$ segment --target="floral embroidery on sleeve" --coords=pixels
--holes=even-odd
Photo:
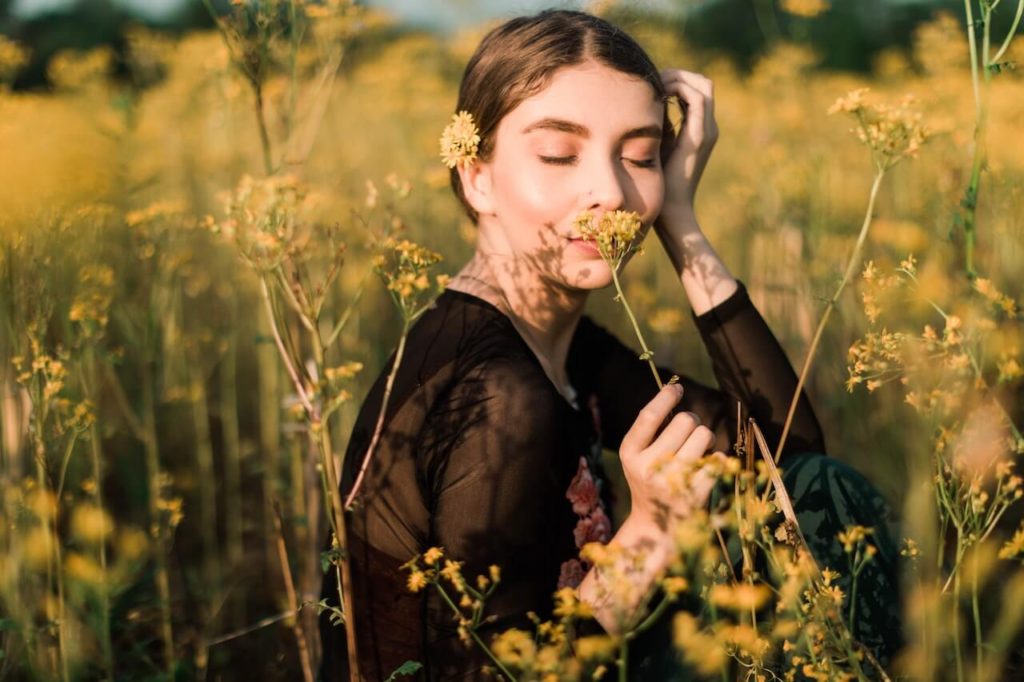
[[[598,484],[590,470],[586,457],[580,456],[578,471],[569,486],[566,497],[572,505],[573,510],[579,518],[574,531],[574,539],[578,549],[590,542],[607,543],[611,536],[611,522],[604,509],[599,492]],[[578,558],[574,558],[562,563],[558,588],[578,586],[589,566]]]

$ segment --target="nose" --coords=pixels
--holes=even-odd
[[[623,208],[625,197],[624,179],[621,174],[623,170],[610,159],[600,159],[592,162],[588,168],[585,180],[587,190],[586,203],[588,209],[593,210],[615,211]]]

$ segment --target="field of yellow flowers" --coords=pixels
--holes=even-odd
[[[362,396],[420,309],[469,254],[473,231],[448,188],[448,172],[438,158],[438,135],[451,116],[460,72],[485,26],[448,38],[401,30],[387,18],[341,1],[235,4],[214,30],[171,37],[140,28],[130,32],[124,72],[113,78],[113,53],[58,54],[49,67],[52,93],[17,93],[5,87],[25,55],[18,45],[0,40],[0,679],[267,679],[312,679],[319,658],[316,605],[324,563],[343,563],[340,551],[321,552],[329,532],[344,547],[344,501],[335,499],[337,460]],[[906,651],[881,665],[851,640],[833,572],[856,574],[871,557],[870,529],[847,529],[850,566],[807,567],[796,544],[773,577],[706,583],[679,574],[666,579],[666,596],[689,590],[731,612],[717,620],[686,615],[676,621],[676,638],[697,673],[715,679],[1003,679],[1024,615],[1024,539],[1014,458],[1024,452],[1019,293],[1024,260],[1024,81],[1012,63],[1024,63],[1024,40],[988,33],[992,1],[975,2],[978,40],[969,42],[963,16],[939,15],[917,32],[912,50],[882,53],[871,76],[823,72],[801,44],[779,43],[746,74],[714,55],[696,52],[656,20],[633,16],[626,25],[659,63],[700,71],[714,79],[721,137],[700,189],[697,214],[714,245],[745,284],[799,370],[813,353],[805,378],[833,454],[870,478],[903,517]],[[711,375],[667,262],[650,249],[623,275],[623,290],[657,359],[710,381]],[[548,635],[511,634],[494,643],[495,660],[507,676],[525,679],[614,677],[620,643],[603,640],[555,641]],[[736,479],[736,508],[758,504],[770,475],[723,471]],[[591,313],[627,340],[634,332],[611,296],[594,295]],[[438,556],[417,568],[417,587],[463,580],[431,569]],[[559,649],[557,665],[539,659],[543,647]],[[752,617],[771,603],[777,620]]]

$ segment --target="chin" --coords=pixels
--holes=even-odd
[[[613,281],[611,269],[603,260],[595,259],[578,263],[566,264],[561,270],[560,279],[567,288],[578,291],[591,291],[605,288],[611,285]]]

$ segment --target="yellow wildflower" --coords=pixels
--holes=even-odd
[[[902,158],[915,155],[930,134],[921,121],[921,114],[911,108],[916,103],[912,96],[905,96],[894,105],[884,104],[871,104],[864,100],[869,88],[859,88],[838,99],[828,110],[829,115],[840,112],[851,114],[856,120],[857,126],[854,130],[860,140],[871,149],[877,166],[881,171],[890,168]]]
[[[424,563],[429,566],[435,565],[443,556],[443,549],[439,547],[430,547],[423,555]]]
[[[442,160],[448,168],[467,167],[476,160],[479,150],[480,136],[471,114],[465,111],[460,111],[452,116],[452,120],[445,128],[440,139],[440,152]]]
[[[822,578],[825,586],[829,586],[835,580],[839,577],[839,573],[828,568],[822,569]]]
[[[407,589],[411,592],[415,593],[418,592],[428,585],[428,580],[426,574],[422,571],[413,569],[407,579]]]
[[[616,268],[626,256],[636,250],[635,244],[643,226],[640,216],[636,212],[617,210],[604,213],[596,224],[592,213],[588,211],[581,212],[575,221],[576,230],[582,238],[595,244],[604,260]]]
[[[1003,547],[999,550],[998,557],[1004,559],[1010,559],[1018,557],[1024,553],[1024,526],[1018,529],[1010,540],[1004,543]]]
[[[837,538],[844,548],[844,552],[852,553],[858,544],[865,541],[869,535],[873,534],[873,529],[858,525],[852,525],[847,527],[837,535]]]
[[[447,579],[458,592],[465,592],[466,588],[465,580],[461,572],[462,562],[458,562],[446,559],[444,567],[441,569],[440,574]]]

